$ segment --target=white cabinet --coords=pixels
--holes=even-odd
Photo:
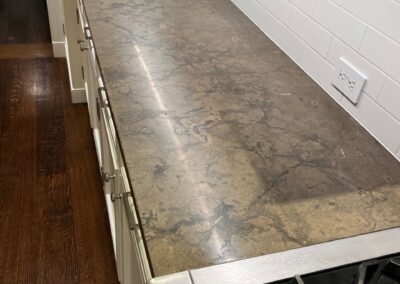
[[[66,56],[68,68],[70,83],[72,102],[75,103],[82,103],[86,102],[84,79],[83,65],[82,64],[80,46],[77,42],[80,33],[79,28],[80,21],[78,8],[77,6],[77,2],[73,0],[63,0],[64,22],[65,46]]]
[[[101,173],[103,181],[105,194],[115,193],[115,183],[112,183],[109,181],[115,179],[117,173],[119,162],[121,158],[119,154],[119,149],[118,144],[116,138],[115,129],[110,109],[108,106],[107,101],[103,96],[105,96],[105,92],[103,89],[100,93],[101,115],[101,131],[100,129],[101,137],[101,152],[102,160]]]
[[[126,173],[112,114],[108,101],[107,92],[103,81],[98,63],[90,29],[81,0],[70,1],[64,0],[70,11],[75,6],[76,14],[73,21],[69,19],[69,24],[74,23],[75,27],[69,29],[76,32],[70,34],[76,38],[70,38],[66,41],[79,51],[79,55],[72,53],[74,57],[73,61],[81,67],[81,73],[83,80],[85,99],[87,103],[91,126],[93,130],[94,137],[101,175],[110,224],[119,280],[124,284],[147,284],[151,278],[151,273],[144,242],[131,190]]]
[[[49,20],[51,35],[52,41],[53,53],[55,57],[65,57],[65,49],[64,18],[63,0],[47,0],[47,4]]]
[[[122,166],[120,173],[120,181],[121,199],[118,201],[122,203],[121,209],[117,214],[118,221],[120,228],[117,232],[117,243],[120,247],[117,251],[117,259],[119,263],[120,281],[123,283],[146,284],[151,278],[151,274],[148,261],[146,255],[143,237],[140,229],[135,207],[124,168]]]

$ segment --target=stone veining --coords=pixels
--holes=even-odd
[[[84,0],[117,129],[129,172],[154,270],[157,276],[199,267],[246,258],[370,232],[400,225],[400,164],[325,93],[228,0]]]

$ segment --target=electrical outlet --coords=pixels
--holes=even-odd
[[[332,85],[338,90],[346,97],[355,104],[357,103],[360,96],[367,80],[367,77],[363,74],[361,72],[345,59],[341,57],[333,73],[332,80]]]

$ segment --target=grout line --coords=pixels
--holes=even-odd
[[[374,100],[378,103],[378,101],[381,96],[383,87],[387,81],[388,79],[388,77],[385,77],[378,91],[378,94]]]
[[[247,13],[245,13],[248,18],[269,38],[284,52],[308,75],[335,101],[352,117],[378,141],[382,144],[384,148],[400,161],[400,160],[396,155],[397,153],[389,149],[382,140],[371,131],[368,128],[365,124],[361,123],[361,121],[349,111],[345,108],[344,108],[340,102],[343,98],[343,96],[337,99],[332,96],[328,90],[307,71],[302,67],[303,55],[298,61],[293,58],[282,48],[280,43],[279,43],[274,39],[265,31],[258,26],[258,23],[256,23],[251,19]],[[265,6],[259,5],[263,10],[274,18],[279,23],[285,27],[298,38],[301,42],[305,44],[302,53],[304,53],[306,46],[310,48],[328,64],[331,66],[333,65],[326,58],[322,56],[295,33],[288,27],[277,18],[274,14],[264,7]],[[396,118],[379,104],[368,94],[364,90],[363,94],[376,103],[376,105],[381,111],[387,115],[397,123],[400,124],[400,121]],[[366,59],[351,47],[346,44],[339,38],[329,32],[333,36],[331,37],[337,39],[352,50],[359,56],[363,59]],[[375,67],[388,77],[392,78],[368,60],[366,61]],[[383,83],[381,87],[383,87]],[[258,2],[257,0],[254,1]],[[297,7],[294,8],[298,9]]]
[[[369,23],[365,20],[361,18],[357,15],[340,5],[339,5],[335,2],[331,0],[328,0],[332,3],[340,8],[344,11],[351,15],[351,16],[355,18],[359,21],[365,24],[369,27],[377,32],[381,33],[393,41],[400,45],[400,41],[393,38],[392,36],[388,35],[382,31],[377,28],[375,28]],[[400,3],[394,2],[399,6],[400,6]]]
[[[307,17],[313,22],[328,33],[333,37],[338,40],[353,51],[359,56],[381,72],[386,76],[390,78],[400,84],[400,81],[396,79],[391,75],[390,75],[385,71],[367,58],[362,55],[358,50],[349,45],[340,38],[328,30],[314,19],[313,17],[306,13],[290,2],[288,2],[288,3],[300,12]],[[363,42],[368,29],[370,29],[380,34],[393,41],[393,39],[392,39],[382,32],[369,25],[369,24],[363,21],[362,22],[366,24],[366,26],[359,48],[360,49],[362,41]],[[337,4],[337,3],[330,1],[331,2],[338,7],[346,12],[348,12],[347,10]],[[268,10],[263,6],[264,10],[269,11],[271,15],[277,18],[273,13]],[[357,16],[349,12],[353,17],[359,19]],[[281,23],[287,27],[295,34],[291,29],[282,22],[278,20]],[[308,46],[312,48],[310,45],[305,42]],[[324,57],[327,61],[328,61],[326,57]],[[317,5],[316,3],[314,9]],[[333,39],[331,39],[332,43]],[[302,41],[304,42],[303,38]],[[315,52],[319,53],[318,51]],[[397,43],[396,40],[395,43]],[[314,10],[313,12],[314,15]]]
[[[311,11],[311,13],[312,17],[311,18],[313,17],[318,3],[318,0],[316,0],[314,3],[313,7]]]
[[[361,55],[360,51],[365,39],[367,32],[369,28],[368,24],[364,29],[364,31],[358,47],[357,52],[357,53]]]
[[[386,76],[393,80],[399,84],[400,84],[400,81],[396,79],[391,75],[390,75],[380,67],[378,66],[369,59],[363,55],[358,51],[344,42],[343,40],[334,35],[333,36],[334,38],[338,40],[348,48],[349,48],[369,64],[373,66],[374,68],[378,70]],[[373,30],[374,30],[373,28],[369,27],[370,28]]]

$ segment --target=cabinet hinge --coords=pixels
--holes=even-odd
[[[65,28],[65,24],[62,24],[62,28],[64,36],[66,35]]]
[[[84,80],[85,78],[84,67],[82,66],[81,65],[82,77]]]

